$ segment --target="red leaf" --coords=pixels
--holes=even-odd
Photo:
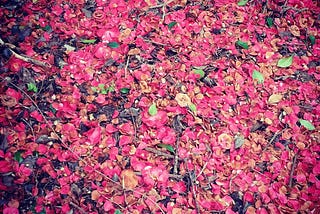
[[[88,131],[91,132],[88,137],[89,140],[91,144],[95,144],[94,145],[99,143],[101,138],[101,129],[100,127],[96,127],[95,129]]]
[[[66,185],[61,185],[61,188],[60,193],[62,194],[66,194],[70,193],[70,185],[68,184],[64,184]]]
[[[3,214],[19,214],[19,210],[17,208],[13,207],[7,207],[3,209]]]
[[[6,94],[7,96],[15,98],[18,103],[21,98],[22,98],[21,93],[11,88],[8,88],[6,92]]]
[[[182,193],[186,191],[186,187],[184,182],[181,181],[176,183],[175,184],[172,188],[172,190],[176,192],[177,193]]]
[[[113,209],[114,208],[112,203],[111,202],[107,200],[104,204],[103,207],[105,212],[107,212]]]
[[[132,142],[132,136],[128,136],[124,135],[120,137],[119,144],[121,146],[129,144]]]
[[[143,121],[147,126],[151,127],[158,128],[162,126],[167,123],[168,119],[167,113],[163,111],[158,111],[158,113],[156,115],[152,116],[151,117],[147,111],[143,114],[142,122]]]
[[[9,162],[5,160],[1,160],[0,163],[0,173],[7,173],[11,171],[12,171],[12,167],[10,163],[11,162]]]
[[[30,116],[34,118],[39,122],[43,122],[43,118],[41,114],[36,110],[32,112],[31,111]]]
[[[125,135],[133,135],[134,133],[134,129],[132,124],[130,123],[124,123],[118,126],[120,132]]]
[[[315,175],[319,175],[320,173],[320,163],[318,163],[314,166],[313,171],[313,172]]]

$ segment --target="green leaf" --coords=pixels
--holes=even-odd
[[[105,84],[101,83],[99,84],[98,85],[98,86],[100,89],[104,89],[105,88]]]
[[[46,25],[43,29],[43,30],[48,32],[49,31],[52,29],[50,25]]]
[[[81,42],[85,44],[92,44],[96,42],[98,40],[94,39],[81,39]]]
[[[271,17],[266,17],[266,23],[269,28],[273,26],[273,18]]]
[[[33,83],[28,83],[27,85],[28,89],[26,90],[31,91],[32,91],[36,93],[38,92],[37,86]]]
[[[110,92],[114,92],[115,90],[116,89],[112,86],[110,86],[106,89]]]
[[[156,145],[159,147],[164,148],[173,153],[174,153],[174,149],[173,146],[172,146],[168,144],[163,144],[161,143]]]
[[[155,103],[154,103],[149,107],[148,111],[151,116],[153,116],[157,114],[158,112],[158,111],[157,107]]]
[[[202,78],[205,76],[205,72],[201,69],[193,69],[193,71],[195,74],[199,74],[201,79]]]
[[[243,47],[242,48],[247,50],[249,47],[247,42],[244,42],[240,40],[239,39],[236,43],[236,45],[241,46],[239,47]]]
[[[106,45],[112,48],[118,48],[120,46],[119,43],[115,42],[111,42]]]
[[[171,21],[168,25],[168,29],[171,30],[173,26],[174,26],[178,23],[174,21],[172,23]]]
[[[245,140],[243,136],[241,135],[236,135],[235,138],[235,143],[234,141],[235,145],[235,149],[238,149],[239,148],[244,144]]]
[[[128,88],[124,88],[120,89],[120,92],[124,94],[125,94],[129,93],[130,89]]]
[[[242,0],[238,1],[238,6],[245,6],[247,4],[248,0]]]
[[[277,66],[282,68],[286,68],[290,66],[291,66],[291,65],[293,61],[293,56],[291,56],[289,57],[283,58],[278,61]]]
[[[49,107],[51,111],[51,112],[55,114],[57,111],[51,104],[50,107]]]
[[[254,70],[252,76],[252,78],[257,80],[259,84],[263,83],[264,82],[264,78],[263,74],[256,70]]]
[[[98,88],[96,87],[91,87],[91,89],[93,92],[97,92],[98,90]]]
[[[192,112],[196,112],[197,110],[196,105],[192,103],[188,106],[189,108]]]
[[[149,107],[148,112],[151,116],[152,116],[156,115],[158,111],[157,110],[156,104],[154,103]]]
[[[315,129],[314,125],[310,122],[306,120],[300,119],[299,120],[300,124],[306,128],[306,129],[310,131],[315,130]]]
[[[122,212],[118,209],[116,210],[115,210],[114,214],[122,214]]]
[[[308,36],[310,37],[308,37],[311,43],[311,45],[314,45],[315,43],[315,36],[311,35]]]
[[[38,157],[39,156],[39,152],[37,151],[33,151],[32,154],[34,157]]]
[[[22,151],[18,150],[20,151],[15,152],[14,156],[14,160],[15,160],[19,163],[21,163],[23,160],[22,155],[21,157]]]
[[[104,88],[102,89],[101,89],[100,93],[105,95],[106,94],[108,93],[108,90]]]

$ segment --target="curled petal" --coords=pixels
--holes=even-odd
[[[178,105],[182,107],[186,107],[190,105],[191,104],[191,100],[187,94],[179,93],[178,93],[175,98],[175,99],[178,103]]]

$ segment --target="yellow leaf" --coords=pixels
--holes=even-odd
[[[133,170],[124,170],[121,172],[122,184],[123,184],[125,188],[131,189],[135,188],[138,184],[138,178],[135,174]]]
[[[91,199],[94,201],[98,200],[100,196],[100,194],[97,190],[93,190],[91,194]]]
[[[284,95],[278,94],[273,94],[269,97],[268,102],[270,104],[276,104],[282,100],[283,96]]]
[[[182,213],[182,209],[180,208],[173,208],[172,213],[173,214],[181,214]]]
[[[175,98],[176,102],[177,100],[178,105],[182,107],[186,107],[190,105],[191,104],[192,104],[191,100],[187,94],[179,93],[178,93]]]

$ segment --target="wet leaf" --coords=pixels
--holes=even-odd
[[[111,42],[106,45],[112,48],[118,48],[120,46],[119,43],[115,42]]]
[[[247,4],[248,0],[242,0],[238,1],[238,6],[245,6]]]
[[[264,82],[264,78],[263,74],[256,70],[254,70],[252,76],[252,78],[257,80],[259,84],[263,83]]]
[[[173,146],[167,144],[163,144],[161,143],[156,145],[158,146],[158,147],[167,149],[169,151],[173,153],[174,153],[174,149]]]
[[[172,28],[173,27],[178,23],[174,21],[172,23],[171,21],[168,25],[168,29],[171,30]]]
[[[130,89],[128,88],[124,88],[120,89],[120,92],[124,94],[125,94],[129,93]]]
[[[239,39],[236,43],[236,45],[241,46],[239,47],[243,47],[242,48],[247,50],[249,47],[247,42],[244,42],[240,40]]]
[[[43,29],[43,30],[48,32],[52,30],[50,29],[52,29],[50,25],[46,25]]]
[[[315,36],[311,35],[308,36],[310,37],[308,37],[311,43],[311,45],[314,45],[315,43]]]
[[[286,68],[290,66],[291,66],[291,65],[293,61],[293,56],[291,56],[289,57],[283,58],[278,61],[277,66],[282,68]]]
[[[315,130],[315,129],[314,125],[310,122],[306,120],[300,119],[299,120],[300,124],[306,128],[306,129],[310,131]]]
[[[266,17],[266,23],[268,27],[272,27],[273,25],[273,18],[269,17]]]
[[[189,104],[188,108],[189,106],[189,108],[192,112],[196,112],[197,110],[196,105],[192,103],[190,104]]]
[[[275,104],[281,101],[283,97],[283,95],[279,94],[273,94],[269,97],[268,102],[270,104]]]
[[[23,160],[22,156],[20,155],[22,155],[22,151],[18,150],[20,151],[15,152],[14,157],[15,160],[19,163],[21,163]]]
[[[38,90],[37,86],[33,83],[28,83],[27,86],[27,90],[30,91],[37,93],[38,91]]]
[[[116,210],[115,210],[114,214],[122,214],[122,212],[118,209]]]
[[[156,104],[154,103],[149,107],[148,111],[151,116],[152,116],[156,115],[158,111],[157,110]]]
[[[98,40],[94,39],[81,39],[81,42],[85,44],[92,44],[96,42]]]
[[[205,72],[201,69],[193,69],[193,73],[201,75],[200,76],[200,78],[203,78],[205,76]]]

